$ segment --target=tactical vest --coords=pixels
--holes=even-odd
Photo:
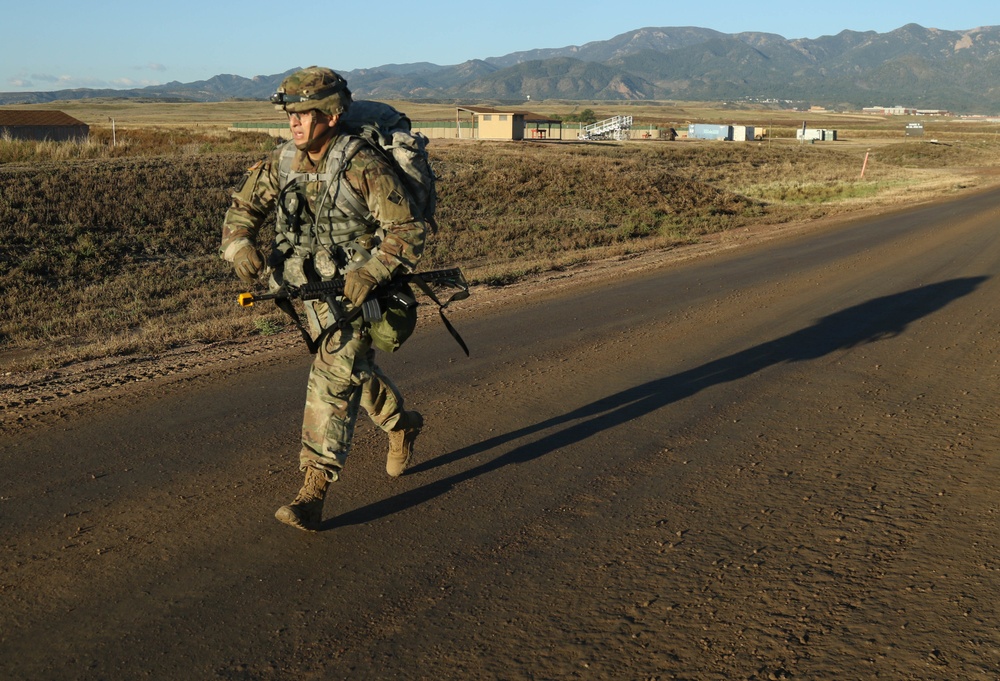
[[[277,219],[275,231],[275,247],[284,258],[284,279],[290,283],[298,285],[318,279],[329,280],[341,275],[352,262],[360,263],[371,257],[371,250],[380,243],[378,223],[371,214],[365,200],[345,181],[344,172],[353,157],[367,143],[360,138],[348,135],[339,135],[323,160],[318,173],[293,172],[292,164],[298,150],[290,142],[281,149],[278,166],[280,192],[277,203]],[[307,196],[313,199],[311,208]]]

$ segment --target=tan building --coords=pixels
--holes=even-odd
[[[89,126],[67,114],[54,110],[30,110],[0,109],[0,137],[20,140],[85,141],[89,136]]]
[[[522,111],[467,106],[456,108],[456,125],[460,135],[464,132],[461,120],[463,113],[471,114],[473,121],[471,133],[474,139],[491,140],[522,140],[526,138],[535,139],[562,139],[562,121]]]

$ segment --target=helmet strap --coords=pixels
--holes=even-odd
[[[317,155],[324,150],[325,147],[334,136],[335,126],[329,126],[324,132],[319,135],[315,135],[315,129],[310,129],[310,137],[308,140],[308,146],[303,151],[311,155]]]

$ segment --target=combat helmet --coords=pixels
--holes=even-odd
[[[330,115],[342,114],[347,111],[351,103],[351,93],[344,78],[330,69],[316,66],[311,66],[295,72],[285,78],[271,99],[278,109],[288,112],[303,112],[316,109]]]

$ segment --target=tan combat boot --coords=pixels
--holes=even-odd
[[[397,477],[402,474],[410,462],[413,452],[413,445],[423,426],[422,416],[416,411],[404,412],[393,430],[389,432],[390,449],[387,457],[386,470],[389,476]]]
[[[302,487],[292,503],[281,507],[276,511],[275,516],[279,521],[305,531],[315,531],[319,528],[322,518],[322,509],[326,492],[330,483],[323,471],[317,468],[309,466],[305,472],[305,480]]]

